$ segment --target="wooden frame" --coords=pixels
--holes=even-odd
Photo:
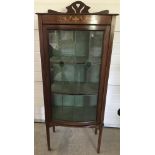
[[[113,40],[115,23],[116,15],[118,14],[108,14],[107,10],[96,13],[89,13],[88,10],[90,8],[83,3],[79,1],[73,3],[69,6],[67,8],[68,11],[65,13],[58,12],[53,10],[49,10],[48,13],[38,13],[39,28],[40,44],[40,49],[42,69],[43,87],[44,97],[45,113],[45,117],[47,137],[48,150],[51,150],[50,143],[50,139],[49,128],[53,126],[53,130],[55,133],[55,126],[81,127],[90,127],[95,128],[95,133],[97,133],[97,129],[99,129],[99,134],[97,151],[99,154],[100,150],[101,140],[105,106],[108,80],[110,64],[112,48],[112,44]],[[97,110],[96,121],[82,122],[57,121],[52,120],[52,114],[50,105],[51,101],[51,95],[52,89],[51,91],[50,70],[50,66],[48,56],[48,44],[47,31],[48,29],[65,30],[100,30],[105,31],[103,42],[103,51],[100,73],[100,84],[98,97]],[[79,7],[75,6],[79,3]],[[80,11],[82,7],[82,11]],[[73,8],[74,5],[74,10]]]

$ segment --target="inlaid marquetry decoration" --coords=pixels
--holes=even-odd
[[[82,20],[86,21],[90,19],[88,16],[74,16],[71,15],[67,16],[59,16],[58,19],[59,22],[65,22],[66,21],[67,22],[68,21],[76,23],[77,22],[84,21]]]

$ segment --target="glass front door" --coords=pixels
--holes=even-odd
[[[51,81],[52,99],[51,103],[52,111],[52,119],[55,120],[81,122],[96,121],[97,100],[98,96],[99,83],[101,60],[102,50],[104,31],[88,31],[54,30],[48,30],[48,40],[49,42],[48,47],[50,63]]]

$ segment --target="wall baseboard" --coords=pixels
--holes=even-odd
[[[34,119],[34,123],[45,123],[45,120],[41,119]]]

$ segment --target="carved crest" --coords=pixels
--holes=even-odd
[[[67,8],[66,6],[67,12],[68,13],[73,13],[74,14],[75,13],[76,14],[89,13],[88,11],[90,8],[90,7],[86,5],[82,2],[81,1],[77,1],[73,3],[69,6]]]
[[[70,5],[66,7],[67,11],[65,14],[90,14],[88,10],[91,8],[82,2],[80,1],[76,1],[74,2]],[[48,13],[57,14],[64,14],[63,12],[60,12],[52,10],[48,10]],[[93,13],[96,14],[107,14],[110,12],[108,10],[104,10],[99,12]]]

